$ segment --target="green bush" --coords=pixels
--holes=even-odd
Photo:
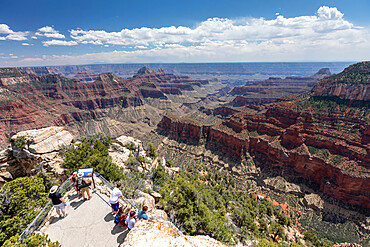
[[[36,217],[39,212],[46,204],[49,201],[48,196],[49,187],[44,186],[50,182],[45,182],[43,177],[22,177],[5,183],[4,185],[0,190],[0,245],[1,245],[12,236],[21,233],[32,220]]]
[[[94,139],[94,141],[91,137],[82,139],[81,142],[71,147],[70,151],[67,151],[64,159],[64,167],[67,168],[69,173],[76,171],[80,168],[93,168],[103,176],[108,179],[115,181],[117,181],[123,178],[123,169],[119,167],[115,164],[111,162],[108,152],[108,147],[102,143],[99,139]]]
[[[38,233],[37,234],[33,234],[29,236],[21,242],[18,241],[19,235],[14,236],[9,239],[5,241],[3,247],[37,247],[41,246],[56,247],[61,247],[61,245],[58,241],[54,242],[53,242],[49,239],[47,235]]]
[[[237,189],[233,178],[226,174],[217,171],[213,171],[203,166],[190,166],[186,170],[171,176],[166,172],[164,167],[159,166],[153,170],[153,184],[155,189],[159,187],[159,191],[162,196],[160,203],[171,218],[171,215],[178,220],[178,226],[187,234],[193,235],[200,234],[207,234],[214,238],[227,244],[235,244],[239,239],[242,243],[251,236],[259,237],[264,236],[268,239],[281,242],[286,239],[282,225],[291,225],[291,219],[284,214],[281,209],[276,207],[266,199],[258,200],[253,196]],[[236,227],[230,227],[231,222],[226,215],[231,215],[232,224]],[[276,217],[276,221],[271,219]]]
[[[173,161],[174,160],[169,159],[165,159],[166,165],[168,167],[174,167],[175,165]]]
[[[145,173],[137,171],[131,171],[129,172],[123,173],[123,175],[121,181],[122,186],[121,189],[124,193],[126,195],[130,198],[132,198],[136,197],[138,192],[143,189],[145,185],[146,175]]]
[[[137,148],[134,143],[129,143],[125,145],[126,148],[132,151],[135,151]]]
[[[158,156],[157,149],[157,147],[150,142],[149,142],[147,146],[148,150],[148,153],[151,158],[154,158]]]
[[[25,146],[27,142],[26,141],[25,137],[23,136],[18,136],[15,141],[14,143],[18,150],[23,150],[23,149]]]

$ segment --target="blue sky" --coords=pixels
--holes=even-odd
[[[78,0],[71,1],[43,0],[24,1],[16,0],[2,0],[0,11],[0,66],[26,66],[105,63],[166,62],[243,62],[284,61],[354,61],[369,60],[370,48],[370,0],[345,1],[341,0],[330,1],[264,0],[232,0],[144,1]]]

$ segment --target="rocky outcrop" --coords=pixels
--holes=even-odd
[[[171,247],[179,246],[188,247],[207,247],[211,246],[218,247],[224,247],[225,245],[218,241],[208,236],[189,236],[185,235],[178,231],[167,221],[145,221],[143,220],[138,222],[135,226],[129,233],[125,239],[124,243],[120,246],[126,247],[157,246],[166,246]]]
[[[52,173],[55,178],[64,178],[64,169],[62,166],[63,158],[59,151],[61,151],[70,145],[73,138],[72,134],[60,127],[49,127],[41,129],[24,131],[12,136],[8,148],[0,152],[0,185],[7,181],[9,181],[18,177],[36,174],[40,169]]]

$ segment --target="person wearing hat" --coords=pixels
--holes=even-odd
[[[62,197],[62,196],[58,191],[57,193],[58,187],[59,186],[53,186],[50,190],[50,192],[49,197],[53,204],[59,217],[66,217],[67,215],[65,212],[65,201]]]

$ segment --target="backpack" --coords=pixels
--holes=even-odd
[[[114,219],[114,223],[117,225],[120,223],[121,215],[122,214],[117,214]]]
[[[78,185],[78,189],[81,189],[87,187],[91,185],[91,183],[86,183],[84,179],[83,178],[79,178],[81,179],[78,179],[77,183]]]

